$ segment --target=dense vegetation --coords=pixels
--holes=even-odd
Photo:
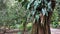
[[[2,28],[2,27],[5,27],[10,29],[15,29],[15,28],[21,29],[22,30],[24,29],[24,27],[26,27],[26,29],[30,30],[32,28],[32,24],[33,24],[33,17],[36,17],[34,19],[36,19],[38,21],[39,18],[39,10],[36,8],[39,6],[38,4],[41,4],[41,3],[39,3],[39,1],[36,0],[36,2],[34,2],[33,0],[30,1],[30,0],[0,0],[0,26]],[[51,25],[52,25],[52,27],[56,28],[57,27],[59,28],[60,27],[60,1],[59,0],[56,0],[57,2],[56,2],[56,6],[54,10],[52,17],[51,17]],[[43,14],[48,16],[47,12],[45,12],[43,11]],[[47,10],[50,10],[51,7],[49,6],[48,7],[50,7],[50,8],[48,8]],[[34,5],[34,8],[31,8],[32,5]],[[32,2],[34,2],[34,4]],[[33,4],[31,5],[31,4]],[[27,10],[27,9],[29,9]],[[29,3],[29,4],[28,4]],[[33,10],[32,10],[33,9]],[[32,10],[32,11],[31,10]],[[35,14],[36,14],[36,15]],[[35,15],[35,16],[34,15]]]

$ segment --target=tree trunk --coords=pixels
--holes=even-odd
[[[50,13],[49,11],[48,16],[45,16],[41,15],[39,21],[34,23],[33,26],[32,30],[32,34],[51,34],[50,29],[50,21],[52,13],[53,12]]]
[[[39,23],[35,22],[33,25],[32,30],[32,34],[44,34],[44,29],[43,25],[40,24],[42,23],[37,22]]]
[[[44,17],[41,13],[41,16],[38,21],[37,23],[37,19],[33,25],[32,30],[32,34],[44,34],[44,28],[43,23],[44,25],[44,21],[43,18],[44,20],[43,16]]]
[[[23,26],[23,33],[21,34],[26,34],[26,23],[24,23]]]
[[[45,30],[45,34],[51,34],[50,29],[50,19],[47,19],[50,17],[46,17],[44,25]]]
[[[32,34],[38,34],[37,29],[37,23],[36,21],[33,25],[32,30]]]

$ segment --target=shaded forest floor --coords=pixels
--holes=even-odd
[[[17,29],[12,29],[14,30],[7,30],[7,32],[3,34],[18,34],[18,32],[23,32]],[[60,34],[60,29],[51,28],[51,34]],[[26,32],[26,34],[29,34],[31,32]],[[4,33],[0,31],[0,34],[2,34]]]

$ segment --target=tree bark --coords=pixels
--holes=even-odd
[[[34,23],[33,26],[32,30],[32,34],[51,34],[50,27],[50,22],[52,14],[52,12],[50,12],[49,11],[48,16],[45,16],[41,15],[39,21]]]
[[[26,23],[24,23],[23,26],[23,33],[21,34],[26,34]]]
[[[35,20],[35,24],[34,22],[32,29],[32,33],[30,34],[38,34],[37,29],[37,22]]]
[[[39,22],[35,22],[33,25],[32,32],[32,34],[51,34],[50,27],[50,21],[51,23],[50,19],[51,21],[52,11],[50,11],[49,13],[48,11],[48,16],[45,15],[44,17],[42,13],[40,16],[40,18]],[[56,2],[55,0],[51,0],[51,4],[52,10],[54,10]],[[38,7],[37,9],[39,9]],[[36,33],[36,31],[37,31],[37,32]]]

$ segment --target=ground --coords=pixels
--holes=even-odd
[[[51,34],[60,34],[60,29],[51,28]]]
[[[12,29],[14,30],[8,30],[5,34],[18,34],[16,33],[20,30],[19,29]],[[51,29],[51,34],[60,34],[60,29],[52,28]],[[26,32],[26,34],[30,34],[30,32]],[[3,33],[0,33],[0,34],[4,34]],[[20,31],[20,32],[21,32],[22,31]]]

